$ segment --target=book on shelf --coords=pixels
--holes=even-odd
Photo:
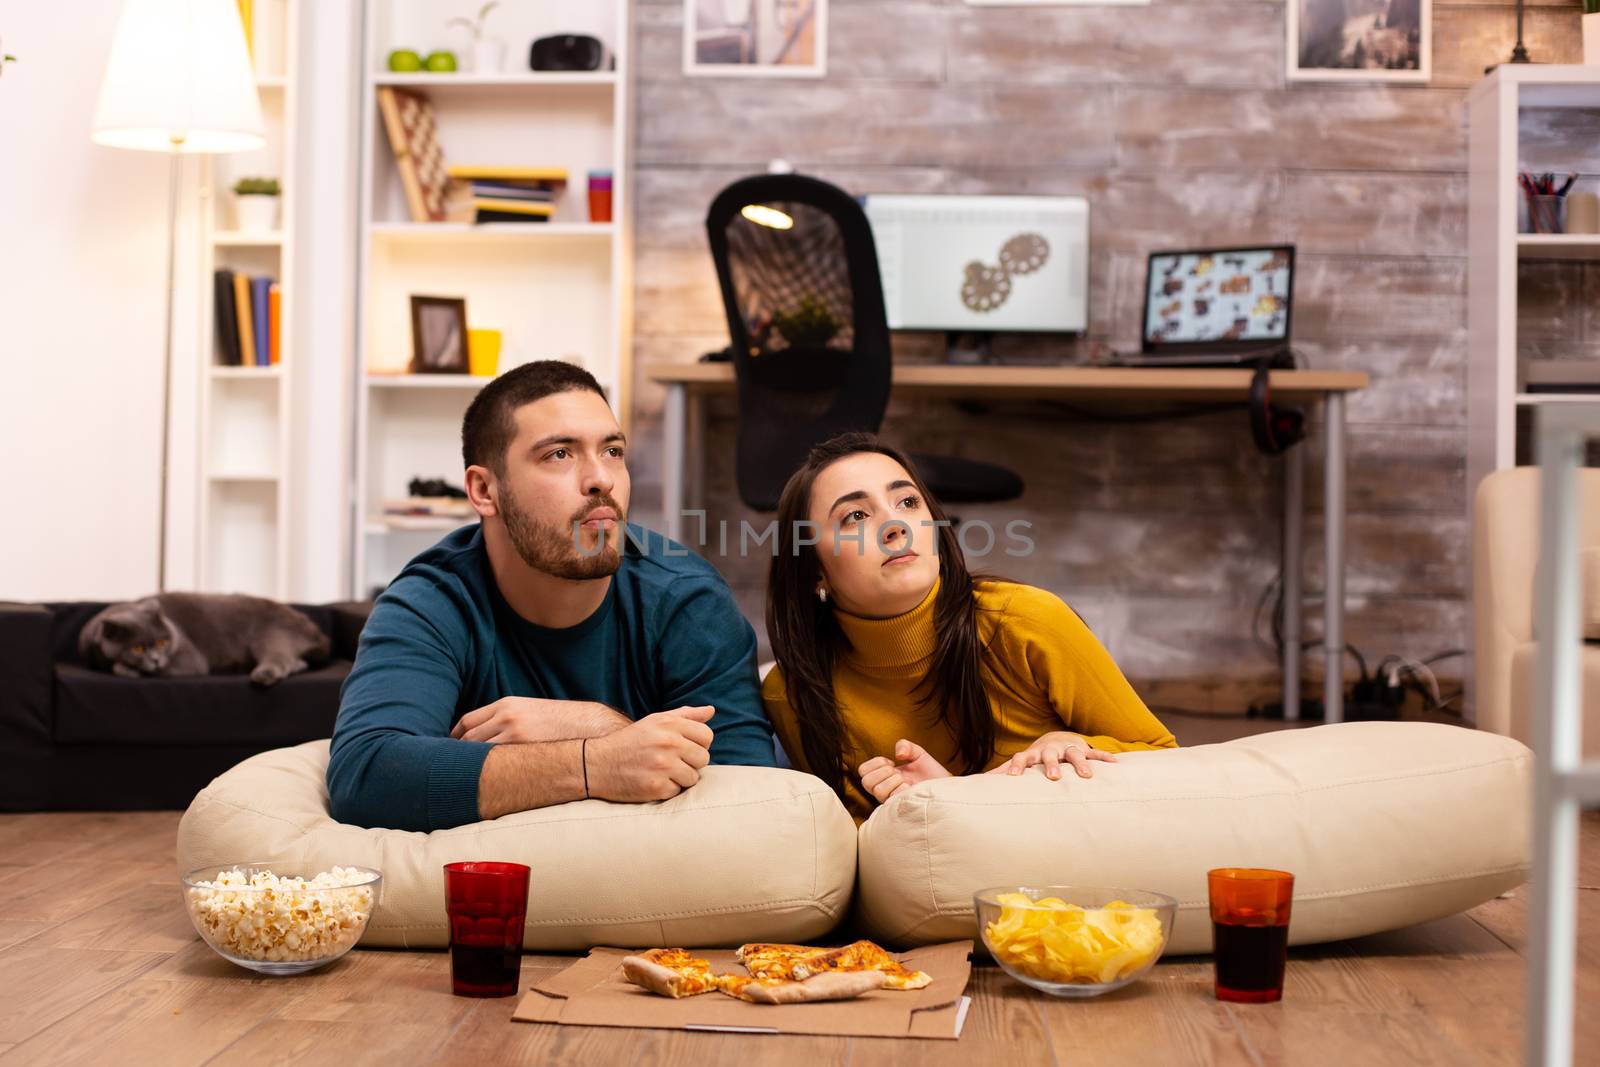
[[[479,223],[492,222],[541,223],[548,221],[555,212],[552,204],[511,200],[477,198],[473,200],[474,221]]]
[[[468,499],[442,496],[438,497],[412,497],[383,500],[383,522],[398,527],[410,526],[422,528],[438,524],[471,521],[478,516]]]
[[[250,278],[248,274],[240,272],[234,274],[235,300],[237,312],[240,359],[239,365],[248,367],[256,365],[254,341],[254,321],[252,316]]]
[[[256,358],[255,365],[259,367],[267,367],[270,362],[269,317],[268,301],[273,279],[262,276],[252,276],[250,280],[252,322],[254,329],[253,344]]]
[[[253,64],[255,60],[254,39],[254,0],[237,0],[237,6],[241,22],[246,48]]]
[[[276,279],[221,268],[214,271],[214,318],[218,365],[265,368],[278,363],[281,358],[281,289]]]
[[[556,189],[543,185],[525,185],[508,182],[475,181],[470,183],[472,195],[476,198],[488,198],[511,199],[539,202],[553,202],[557,194]]]
[[[281,285],[276,281],[272,281],[268,290],[269,348],[269,365],[274,366],[279,365],[281,358]]]
[[[238,324],[235,297],[234,272],[228,269],[214,270],[214,315],[218,362],[223,365],[234,366],[239,365],[240,359]]]
[[[525,184],[565,185],[569,179],[566,168],[550,167],[473,166],[449,166],[445,170],[451,180],[466,182],[495,182]]]

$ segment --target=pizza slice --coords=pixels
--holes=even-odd
[[[795,981],[728,975],[719,976],[719,990],[727,995],[753,1003],[776,1004],[819,1002],[851,999],[884,986],[886,976],[876,971],[832,972],[819,974],[803,981]]]
[[[719,978],[711,973],[711,967],[708,960],[690,955],[686,950],[679,948],[658,948],[636,955],[625,956],[622,962],[623,972],[628,981],[657,994],[674,998],[690,997],[719,989]]]
[[[884,987],[901,990],[921,989],[933,981],[927,973],[906,968],[888,952],[872,942],[863,940],[840,948],[830,949],[805,946],[759,943],[743,945],[738,951],[737,958],[755,978],[804,981],[814,976],[832,972],[847,973],[876,972],[884,975]]]
[[[656,949],[623,958],[621,967],[627,980],[653,993],[674,998],[690,997],[715,990],[751,1003],[774,1004],[817,1002],[850,999],[885,985],[885,975],[875,971],[820,973],[804,981],[712,974],[709,961],[691,955],[684,949]]]

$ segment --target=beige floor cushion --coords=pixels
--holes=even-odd
[[[1529,861],[1528,823],[1532,753],[1516,740],[1450,725],[1411,723],[1350,723],[1271,733],[1215,745],[1120,755],[1117,765],[1095,763],[1093,779],[1051,782],[1035,769],[1023,779],[977,776],[923,783],[874,812],[860,832],[857,907],[866,933],[898,947],[975,936],[971,894],[977,889],[999,885],[1079,884],[1141,888],[1168,893],[1181,901],[1168,952],[1210,952],[1206,870],[1222,865],[1283,868],[1296,874],[1290,938],[1296,945],[1351,937],[1445,916],[1479,904],[1524,881]]]
[[[383,896],[361,944],[368,946],[444,946],[448,942],[441,867],[447,862],[475,859],[521,862],[532,868],[525,943],[529,949],[580,950],[593,946],[676,946],[735,945],[748,941],[800,941],[820,937],[835,926],[849,906],[856,865],[856,828],[841,804],[817,779],[790,770],[711,766],[697,786],[666,802],[640,805],[585,801],[431,833],[368,829],[337,823],[329,817],[324,779],[330,746],[325,740],[256,755],[217,778],[197,796],[179,824],[178,861],[183,871],[219,863],[265,860],[286,873],[313,874],[339,864],[378,867],[384,874]]]

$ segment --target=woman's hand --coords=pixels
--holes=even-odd
[[[1081,735],[1072,732],[1059,731],[1044,734],[1025,750],[988,772],[994,774],[1020,775],[1029,767],[1043,763],[1045,775],[1052,780],[1060,780],[1063,760],[1071,765],[1082,779],[1092,777],[1089,761],[1116,762],[1116,757],[1111,753],[1095,748]]]
[[[876,757],[863,763],[857,770],[864,788],[881,803],[913,785],[936,778],[949,777],[949,772],[920,746],[906,739],[900,739],[896,744],[894,758]]]

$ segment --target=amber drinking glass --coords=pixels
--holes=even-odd
[[[1273,1002],[1281,999],[1287,952],[1287,939],[1293,890],[1293,874],[1284,871],[1253,868],[1217,868],[1208,872],[1209,898],[1214,937],[1215,991],[1218,1000],[1249,1003]]]

